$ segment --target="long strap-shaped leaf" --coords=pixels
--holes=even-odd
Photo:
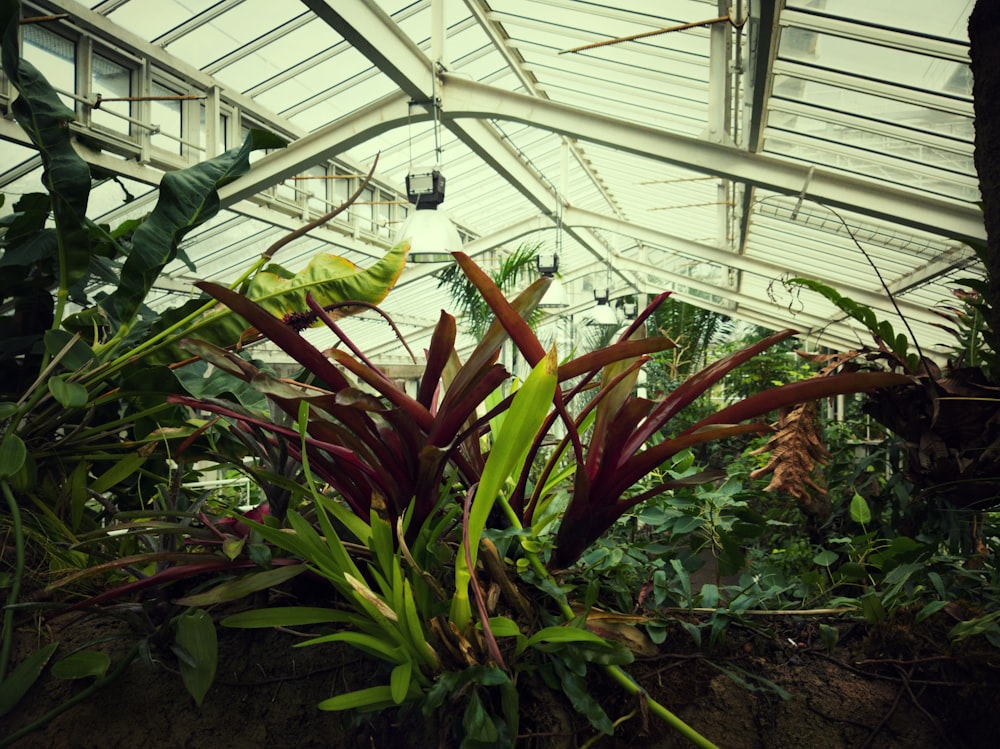
[[[42,181],[51,194],[53,215],[58,238],[59,276],[59,294],[64,299],[69,288],[87,275],[89,263],[89,240],[86,225],[86,215],[91,183],[90,167],[76,152],[72,143],[73,134],[68,125],[76,116],[66,107],[44,77],[32,64],[20,57],[18,36],[20,4],[14,0],[3,0],[0,4],[0,22],[3,26],[2,45],[2,61],[4,72],[20,95],[11,105],[14,116],[38,150],[44,166]]]
[[[456,555],[456,590],[451,611],[451,619],[461,632],[470,621],[471,611],[468,595],[471,570],[475,568],[480,540],[488,516],[507,479],[520,468],[539,428],[544,422],[556,393],[557,377],[557,359],[554,347],[533,369],[515,396],[492,449],[473,499],[466,525],[466,533],[462,543],[468,550],[468,561],[464,550]]]
[[[296,331],[244,296],[223,286],[209,282],[200,282],[195,285],[209,294],[245,320],[315,376],[328,387],[335,391],[349,387],[349,383],[340,371],[317,349],[307,341]]]
[[[101,306],[113,321],[128,327],[162,269],[176,257],[178,247],[184,236],[214,216],[220,208],[218,189],[247,172],[250,167],[249,157],[252,151],[264,148],[280,148],[286,144],[282,139],[264,131],[252,129],[240,147],[188,168],[164,174],[160,184],[158,202],[149,216],[136,231],[133,237],[133,248],[123,266],[118,289],[101,302]]]

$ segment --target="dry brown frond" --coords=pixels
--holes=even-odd
[[[830,512],[830,503],[820,477],[816,474],[818,466],[828,465],[831,457],[821,440],[815,402],[809,402],[781,410],[774,432],[768,443],[750,454],[771,453],[767,465],[750,473],[752,478],[759,478],[771,474],[771,480],[765,490],[770,492],[784,491],[795,497],[801,510],[807,514],[824,516]]]

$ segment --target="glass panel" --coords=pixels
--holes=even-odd
[[[342,170],[337,170],[337,179],[332,180],[331,200],[337,205],[342,205],[349,199],[352,189],[353,180],[345,174]],[[343,213],[338,216],[338,220],[349,220],[349,213]]]
[[[896,29],[902,29],[929,36],[941,37],[958,41],[967,41],[967,24],[973,3],[959,2],[950,3],[939,0],[907,0],[904,13],[899,4],[888,2],[872,2],[868,0],[787,0],[787,7],[817,11],[849,20]]]
[[[306,192],[310,212],[315,215],[321,215],[332,209],[327,203],[327,196],[328,184],[331,180],[326,179],[326,169],[322,166],[317,166],[307,169],[304,175],[311,178],[300,182],[299,187]]]
[[[390,222],[391,216],[392,201],[394,201],[394,196],[388,193],[380,192],[378,195],[378,203],[375,207],[376,223],[376,229],[379,236],[387,238],[391,235],[392,227]]]
[[[942,134],[971,142],[974,136],[972,118],[957,114],[923,107],[886,97],[878,96],[827,84],[778,74],[773,82],[773,96],[795,100],[843,112],[859,114],[898,125]]]
[[[37,68],[57,91],[76,93],[75,76],[75,44],[71,41],[51,32],[37,24],[23,25],[23,56]],[[67,106],[75,110],[75,103],[70,97],[62,95],[60,97]]]
[[[786,139],[774,134],[766,136],[765,150],[809,163],[857,174],[874,180],[972,202],[980,199],[977,179],[973,177],[963,177],[933,170],[918,169],[907,163],[890,161],[879,155],[819,142],[814,140]]]
[[[131,69],[94,53],[92,61],[91,93],[107,98],[131,97],[131,78],[132,74]],[[127,102],[102,102],[101,107],[92,111],[92,123],[110,130],[128,135],[131,131],[129,120],[114,115],[131,116],[131,103]]]
[[[939,148],[898,137],[886,132],[878,132],[871,128],[860,128],[799,115],[772,112],[769,116],[769,123],[771,127],[857,148],[877,154],[913,161],[917,164],[943,169],[963,174],[974,174],[975,170],[971,148],[964,153],[956,149]],[[941,146],[948,145],[942,140]]]
[[[116,23],[135,32],[145,39],[154,39],[216,4],[219,0],[185,0],[181,3],[164,2],[163,0],[131,0],[108,14],[109,18]]]
[[[285,202],[295,204],[299,202],[301,196],[299,190],[306,189],[305,185],[300,183],[305,182],[298,180],[293,177],[289,177],[277,185],[275,189],[275,193],[276,197]]]
[[[159,127],[159,133],[152,136],[151,143],[154,147],[174,153],[180,154],[182,150],[181,143],[175,139],[183,136],[182,115],[182,102],[177,100],[152,101],[150,113],[151,123]],[[152,95],[156,97],[164,97],[179,96],[180,93],[154,81],[151,88]]]
[[[276,2],[272,0],[243,0],[228,11],[192,29],[167,47],[168,51],[195,66],[200,68],[232,51],[241,47],[263,34],[283,24],[303,10],[301,4],[293,2]]]
[[[870,78],[877,76],[879,80],[933,92],[943,92],[962,97],[971,97],[971,72],[967,64],[937,59],[906,51],[878,46],[865,42],[793,28],[782,30],[779,52],[780,57],[819,66],[835,71]]]
[[[368,187],[360,195],[358,200],[355,204],[356,210],[355,214],[358,218],[358,224],[361,231],[368,232],[374,231],[374,207],[373,202],[375,198],[374,188]]]

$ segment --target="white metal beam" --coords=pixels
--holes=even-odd
[[[731,147],[618,120],[612,117],[487,86],[445,72],[442,76],[448,106],[444,113],[445,123],[466,118],[491,118],[517,121],[707,174],[725,177],[785,194],[805,194],[820,202],[936,234],[981,240],[985,235],[981,213],[976,206],[885,186],[815,168],[810,179],[810,166],[783,159],[745,152]]]
[[[301,0],[305,5],[340,34],[413,100],[431,108],[439,104],[434,100],[440,97],[440,71],[435,69],[437,65],[371,0],[338,3],[336,10],[329,0]],[[555,194],[534,171],[513,153],[509,146],[486,121],[491,117],[487,115],[467,121],[444,118],[443,125],[493,170],[515,188],[545,215],[554,220],[557,212],[557,202]],[[607,250],[594,234],[584,231],[570,235],[597,258],[605,258]],[[442,107],[442,115],[450,105],[446,103]]]
[[[564,224],[578,227],[587,226],[626,234],[646,243],[674,251],[689,258],[714,263],[769,279],[778,279],[789,274],[789,268],[779,265],[758,260],[721,249],[688,240],[591,212],[570,208],[564,213]],[[868,289],[838,283],[838,288],[847,296],[860,303],[875,307],[886,304],[885,296]],[[899,300],[900,307],[908,317],[930,323],[940,320],[924,307]],[[716,293],[722,294],[731,293],[730,290],[718,289]],[[647,266],[649,272],[658,272],[656,266]],[[816,277],[818,281],[830,281]],[[798,273],[805,277],[808,273]]]

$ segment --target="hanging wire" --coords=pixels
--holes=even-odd
[[[441,156],[442,150],[440,145],[439,130],[440,125],[438,116],[439,104],[437,90],[437,71],[435,68],[432,75],[432,100],[431,102],[433,114],[433,127],[435,154],[435,169],[440,170],[442,160]],[[432,64],[436,69],[437,62]]]

